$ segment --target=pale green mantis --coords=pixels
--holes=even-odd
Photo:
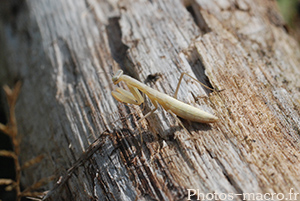
[[[158,91],[148,86],[129,76],[123,74],[123,70],[118,70],[112,78],[112,80],[115,85],[119,83],[120,81],[124,81],[127,85],[130,91],[127,91],[121,88],[117,87],[115,91],[112,91],[112,95],[117,101],[121,102],[138,105],[142,104],[145,101],[139,90],[148,96],[151,101],[155,107],[155,108],[145,115],[138,121],[141,121],[146,118],[153,113],[157,109],[159,103],[168,113],[175,114],[181,118],[195,122],[206,123],[212,123],[217,121],[218,119],[217,117],[209,113],[190,105],[176,99],[180,84],[184,74],[187,73],[182,73],[173,98],[168,95]],[[199,82],[199,81],[187,74],[189,76]]]

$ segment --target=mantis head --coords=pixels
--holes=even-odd
[[[121,81],[118,79],[123,75],[123,71],[122,70],[118,70],[114,75],[112,78],[113,83],[116,84]]]

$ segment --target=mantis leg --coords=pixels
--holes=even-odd
[[[136,99],[138,105],[142,104],[144,102],[144,98],[143,97],[137,88],[132,86],[128,84],[127,85],[130,91],[135,98],[135,101]]]
[[[138,104],[137,101],[133,95],[129,92],[121,88],[116,88],[116,90],[111,92],[112,95],[117,101],[126,103],[133,104],[137,105]]]
[[[139,122],[143,120],[152,114],[153,114],[153,112],[157,110],[158,106],[158,104],[156,100],[155,100],[152,102],[155,107],[155,108],[142,117],[139,121]]]
[[[156,100],[155,100],[152,102],[155,107],[155,108],[142,117],[138,122],[140,122],[152,114],[154,113],[152,112],[155,112],[157,110],[158,106],[158,104]],[[142,134],[140,131],[141,135],[140,133],[141,137],[141,145],[143,143]]]
[[[180,85],[184,75],[186,75],[193,79],[206,88],[210,90],[215,91],[215,90],[207,86],[198,80],[187,73],[185,72],[183,72],[183,74],[182,72],[178,83],[173,97],[177,99],[177,96]]]
[[[144,99],[140,93],[137,88],[129,86],[130,92],[121,88],[117,87],[116,90],[111,92],[113,97],[120,102],[121,102],[138,105],[142,104],[144,101]]]

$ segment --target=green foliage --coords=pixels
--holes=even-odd
[[[297,16],[298,8],[298,4],[299,4],[298,0],[277,0],[278,5],[281,13],[284,19],[289,26],[294,26],[294,20]]]

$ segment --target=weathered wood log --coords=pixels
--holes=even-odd
[[[83,1],[32,0],[11,2],[1,9],[1,24],[0,85],[11,84],[16,80],[22,80],[23,85],[16,109],[18,128],[21,135],[21,162],[44,153],[45,159],[34,167],[23,171],[22,185],[28,186],[41,178],[55,174],[59,180],[46,186],[44,190],[50,190],[45,199],[50,200],[186,200],[194,193],[193,200],[202,199],[243,200],[247,192],[257,196],[268,196],[278,200],[280,195],[288,197],[291,191],[300,194],[300,135],[300,91],[299,46],[288,34],[278,13],[275,1],[262,0],[216,1],[188,1],[184,3],[178,0],[155,1],[135,0],[113,1]],[[173,95],[181,72],[187,72],[209,86],[222,91],[217,93],[209,91],[187,77],[179,90],[178,99],[216,115],[219,119],[218,123],[208,124],[190,123],[183,119],[180,120],[187,130],[183,129],[174,117],[161,108],[144,121],[137,121],[154,107],[148,99],[145,104],[145,109],[141,106],[127,106],[114,100],[110,93],[114,87],[110,77],[120,67],[127,74],[166,94]],[[139,144],[142,133],[143,143]]]

